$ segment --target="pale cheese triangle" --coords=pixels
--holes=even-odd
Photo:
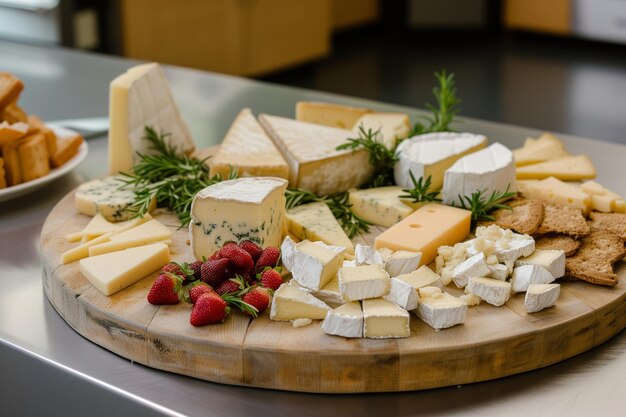
[[[326,204],[322,202],[315,202],[306,204],[287,210],[287,220],[289,233],[302,240],[321,241],[329,245],[345,247],[348,253],[354,254],[354,246]]]
[[[405,139],[408,135],[411,129],[410,120],[407,114],[401,113],[366,113],[354,125],[353,129],[357,134],[361,128],[366,131],[371,130],[374,132],[378,131],[380,133],[377,137],[387,148],[391,149],[395,148],[398,139]]]
[[[255,118],[250,109],[246,108],[241,111],[231,126],[215,155],[209,161],[211,176],[219,174],[224,178],[228,177],[232,167],[236,168],[239,177],[271,176],[289,179],[289,167],[279,151]]]
[[[372,111],[368,109],[353,107],[338,104],[318,102],[309,102],[301,101],[296,104],[296,120],[305,122],[346,129],[350,129],[354,127],[358,119],[365,114]]]
[[[563,180],[570,180],[570,181],[595,178],[596,171],[590,159],[585,155],[578,155],[574,156],[567,156],[535,164],[516,168],[516,175],[518,179],[543,179],[551,176]]]
[[[89,247],[89,255],[93,256],[144,245],[171,239],[172,231],[166,226],[154,219],[135,227],[121,233],[116,234],[111,237],[110,241]]]
[[[535,140],[531,140],[527,139],[523,147],[513,150],[514,157],[516,166],[521,166],[533,164],[557,158],[563,157],[568,155],[562,142],[552,135],[548,133],[544,133],[541,137]]]
[[[86,241],[90,240],[106,233],[113,232],[117,231],[121,226],[117,223],[113,223],[108,221],[98,212],[90,221],[85,227],[82,231],[68,235],[67,237],[68,241],[73,242],[82,239]]]

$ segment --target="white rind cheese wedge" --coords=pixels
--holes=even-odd
[[[331,195],[341,193],[359,186],[368,180],[373,172],[373,168],[369,162],[369,153],[364,150],[336,150],[338,146],[347,143],[348,139],[355,135],[352,131],[311,124],[281,117],[266,115],[262,114],[258,117],[261,124],[282,154],[289,166],[290,170],[289,183],[291,188],[300,188],[314,193],[318,195]]]
[[[304,122],[345,129],[352,129],[360,118],[364,115],[372,111],[368,109],[348,106],[338,104],[318,102],[309,102],[301,101],[296,103],[296,120]]]
[[[464,288],[468,283],[469,278],[476,276],[482,277],[486,276],[491,272],[486,262],[484,254],[482,252],[469,258],[455,267],[452,279],[455,284],[458,288]]]
[[[382,299],[367,299],[363,301],[363,314],[364,320],[363,337],[376,339],[397,338],[410,337],[410,317],[408,312],[389,301]]]
[[[509,269],[506,265],[499,264],[496,264],[492,265],[488,265],[488,267],[490,271],[488,275],[489,278],[491,278],[502,281],[505,281],[508,277],[511,271]]]
[[[517,168],[517,179],[542,179],[552,177],[567,181],[573,181],[587,179],[591,179],[596,177],[596,171],[590,159],[585,155],[578,155],[574,156],[566,156],[538,163]]]
[[[411,205],[408,200],[403,200],[398,197],[403,194],[402,187],[394,186],[389,186],[385,187],[373,188],[353,191],[349,192],[349,201],[352,205],[351,209],[355,214],[368,222],[385,227],[391,227],[415,211],[418,205]]]
[[[358,119],[354,125],[353,129],[357,134],[361,128],[367,133],[369,129],[373,132],[379,132],[376,138],[389,149],[394,149],[398,139],[406,139],[411,129],[410,119],[407,114],[401,113],[373,113],[366,113]]]
[[[468,307],[467,303],[449,294],[441,292],[441,289],[434,287],[425,287],[419,290],[420,298],[418,308],[414,311],[420,319],[433,328],[437,330],[448,328],[460,324],[464,323],[466,316]]]
[[[276,321],[289,321],[304,318],[308,318],[314,320],[320,320],[325,318],[328,311],[330,311],[330,307],[307,292],[299,289],[295,286],[284,283],[274,294],[270,311],[270,319]]]
[[[403,250],[399,250],[394,252],[385,259],[385,269],[391,277],[399,276],[400,275],[410,273],[416,270],[420,264],[422,256],[422,252],[416,252]]]
[[[418,306],[419,298],[418,289],[424,287],[430,286],[441,287],[442,285],[440,277],[427,266],[423,265],[419,270],[406,274],[400,275],[391,279],[389,292],[384,298],[395,303],[406,310],[414,310]]]
[[[476,295],[486,302],[497,307],[504,305],[509,300],[511,292],[511,283],[491,278],[477,277],[471,277],[468,282],[467,289],[470,293]]]
[[[111,237],[109,242],[105,242],[100,244],[89,247],[89,255],[93,256],[144,245],[171,239],[172,235],[172,231],[167,227],[154,219],[128,230],[117,234]]]
[[[109,131],[109,174],[116,174],[120,172],[130,173],[131,168],[139,161],[138,153],[145,155],[155,154],[151,142],[145,139],[145,127],[148,126],[154,129],[157,134],[168,133],[164,140],[179,153],[190,154],[194,149],[194,142],[190,132],[180,113],[171,93],[165,74],[159,65],[154,62],[133,67],[112,81],[110,86],[109,117],[110,126]]]
[[[79,262],[80,271],[94,287],[105,295],[109,296],[137,282],[152,273],[158,270],[170,261],[170,254],[168,246],[162,243],[157,243],[150,245],[137,247],[83,259]]]
[[[262,247],[272,246],[279,247],[286,232],[285,221],[285,192],[287,185],[287,180],[271,177],[258,177],[254,178],[243,178],[220,182],[205,188],[195,195],[191,208],[191,220],[189,226],[190,242],[195,259],[208,258],[227,241],[241,242],[249,239]]]
[[[414,188],[409,172],[411,172],[417,181],[421,176],[425,182],[430,175],[431,179],[431,190],[439,190],[443,184],[444,172],[453,165],[461,158],[486,146],[488,140],[485,136],[466,133],[439,132],[420,135],[402,141],[396,151],[399,159],[394,168],[394,176],[397,185],[403,188]]]
[[[385,262],[383,257],[377,250],[370,246],[366,245],[357,244],[355,247],[355,256],[356,266],[365,265],[378,265],[384,268]]]
[[[293,260],[295,252],[295,247],[297,243],[289,236],[286,236],[282,243],[280,248],[281,250],[281,258],[282,264],[286,269],[290,271],[293,267]]]
[[[556,279],[563,277],[565,274],[565,252],[562,250],[536,250],[529,256],[518,259],[515,263],[515,266],[529,265],[530,264],[540,265],[546,268],[552,275]]]
[[[554,306],[560,295],[560,284],[531,284],[528,289],[525,295],[524,306],[527,313],[535,313],[549,307]]]
[[[514,293],[525,292],[531,284],[547,284],[552,283],[555,279],[551,273],[544,267],[540,265],[531,264],[527,265],[524,265],[514,268],[511,279],[512,290]]]
[[[211,176],[218,174],[227,179],[232,168],[236,168],[239,177],[249,177],[268,176],[289,179],[289,167],[279,151],[260,125],[249,108],[245,108],[239,113],[219,147],[217,153],[208,161]]]
[[[354,254],[354,246],[326,204],[322,202],[313,202],[315,203],[304,204],[287,210],[286,216],[288,229],[291,234],[302,240],[321,241],[329,245],[345,247],[348,253]]]
[[[342,304],[344,304],[344,300],[342,299],[337,278],[334,278],[331,280],[318,291],[310,291],[315,297],[321,300],[327,304],[332,307],[336,307]]]
[[[516,184],[515,168],[512,151],[500,143],[495,143],[484,149],[463,157],[445,172],[442,193],[442,199],[445,204],[460,204],[459,196],[469,196],[478,191],[482,191],[484,196],[489,197],[493,191],[502,192],[506,190],[513,192],[517,191]]]
[[[342,305],[328,312],[322,324],[322,328],[326,334],[341,336],[349,338],[359,338],[363,337],[364,318],[362,308],[360,302],[354,301]]]
[[[364,265],[353,267],[343,267],[339,269],[338,278],[339,287],[342,299],[347,302],[372,298],[378,298],[388,294],[390,283],[389,275],[378,265]]]
[[[336,276],[342,264],[344,257],[344,252],[335,252],[321,245],[306,240],[299,243],[295,246],[295,251],[292,257],[292,267],[291,271],[294,279],[302,286],[311,290],[319,291],[323,287]]]
[[[90,216],[94,216],[99,213],[107,220],[111,222],[118,222],[130,219],[135,214],[129,209],[135,201],[136,195],[132,189],[119,189],[125,184],[117,177],[105,177],[107,178],[93,180],[85,183],[78,187],[75,193],[75,205],[78,212]],[[148,210],[150,212],[156,208],[156,200],[154,200]]]

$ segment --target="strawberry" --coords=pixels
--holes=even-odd
[[[250,240],[243,240],[239,245],[240,247],[250,254],[254,262],[256,262],[263,250],[260,246]]]
[[[230,308],[224,299],[217,295],[209,293],[205,293],[200,295],[196,301],[192,310],[190,318],[190,324],[194,326],[201,326],[214,323],[222,322],[230,312]]]
[[[201,267],[201,280],[206,283],[215,288],[220,284],[227,278],[228,274],[227,270],[229,263],[229,259],[216,259],[214,260],[208,260],[204,262]]]
[[[263,272],[259,274],[260,280],[262,286],[271,290],[275,291],[283,284],[281,273],[276,269],[266,268]]]
[[[167,272],[158,275],[151,288],[148,294],[147,299],[149,303],[154,305],[177,304],[183,296],[183,290],[182,286],[183,278],[178,275]]]
[[[203,262],[201,261],[195,261],[189,265],[189,269],[193,272],[193,276],[195,280],[200,280],[201,278],[201,269]]]
[[[262,312],[266,310],[270,302],[270,293],[268,289],[261,287],[256,286],[253,287],[241,297],[241,301],[253,307],[257,310],[257,314],[261,314]],[[246,312],[256,318],[256,315],[244,310]]]
[[[193,283],[188,285],[186,288],[187,295],[186,300],[194,305],[200,295],[206,293],[211,293],[216,294],[212,287],[205,283],[201,281],[194,281]]]
[[[224,281],[214,290],[220,295],[231,293],[235,293],[241,291],[244,287],[245,284],[241,281],[241,278],[232,278]]]
[[[220,259],[219,252],[219,250],[216,250],[209,258],[209,260],[213,260]],[[206,260],[203,256],[203,260],[206,261]]]
[[[256,272],[258,273],[262,271],[266,267],[272,268],[276,266],[280,257],[280,249],[271,246],[264,249],[256,263]]]
[[[170,262],[161,269],[161,273],[171,273],[180,276],[184,280],[189,279],[189,277],[193,275],[193,271],[192,271],[187,263],[180,264],[175,262]]]
[[[254,269],[254,262],[251,255],[239,246],[230,244],[223,246],[219,253],[219,257],[228,259],[229,263],[229,269],[237,274],[244,274],[252,272]]]

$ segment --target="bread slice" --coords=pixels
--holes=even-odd
[[[77,154],[80,147],[84,140],[80,134],[76,133],[71,135],[61,135],[57,136],[57,145],[55,154],[51,156],[51,167],[56,168],[61,166],[71,159]]]
[[[4,160],[1,156],[0,159],[0,189],[6,188],[7,186],[4,167]]]
[[[590,282],[598,285],[613,286],[618,283],[618,278],[613,267],[616,262],[623,258],[626,253],[624,243],[620,237],[612,232],[604,230],[595,230],[582,239],[582,246],[575,255],[566,259],[566,275]]]
[[[11,124],[19,122],[28,123],[28,117],[26,113],[14,102],[12,102],[3,109],[1,110],[0,115],[0,121],[5,121]]]
[[[586,222],[581,210],[572,207],[562,206],[550,203],[544,203],[544,213],[543,220],[537,231],[538,234],[555,233],[560,233],[576,237],[588,235],[591,232],[589,226]]]
[[[23,83],[17,78],[10,73],[2,72],[0,75],[0,110],[4,109],[7,106],[11,103],[16,101],[24,87]]]
[[[53,130],[46,126],[43,122],[38,116],[34,115],[28,115],[28,123],[34,130],[34,132],[28,132],[31,133],[39,133],[43,134],[46,140],[46,144],[48,153],[51,158],[57,153],[57,137]]]
[[[571,237],[566,235],[556,234],[548,234],[535,239],[535,248],[545,250],[562,250],[565,252],[565,256],[571,256],[575,254],[581,245],[581,242]]]
[[[504,228],[511,229],[518,233],[531,235],[536,233],[543,220],[543,215],[544,209],[541,201],[521,198],[516,198],[506,203],[513,210],[501,209],[496,210],[492,214],[495,219],[492,223]]]
[[[622,213],[610,213],[592,212],[590,215],[590,220],[588,223],[592,231],[597,230],[607,230],[617,234],[626,243],[626,214]]]
[[[1,147],[2,151],[2,156],[4,161],[5,179],[6,177],[7,186],[12,186],[17,185],[23,182],[22,173],[18,151],[20,140],[16,140],[12,142],[5,144]]]
[[[40,133],[24,138],[18,148],[18,152],[22,174],[22,178],[24,182],[30,181],[47,175],[50,171],[49,157],[46,143],[46,139],[44,135]]]

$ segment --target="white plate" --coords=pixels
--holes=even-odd
[[[58,168],[52,169],[49,174],[43,177],[20,184],[2,189],[0,189],[0,202],[7,201],[24,195],[30,193],[59,178],[65,175],[74,169],[86,158],[88,151],[88,146],[85,140],[83,141],[79,148],[77,153],[74,157]],[[56,131],[58,129],[56,126],[48,125]]]

